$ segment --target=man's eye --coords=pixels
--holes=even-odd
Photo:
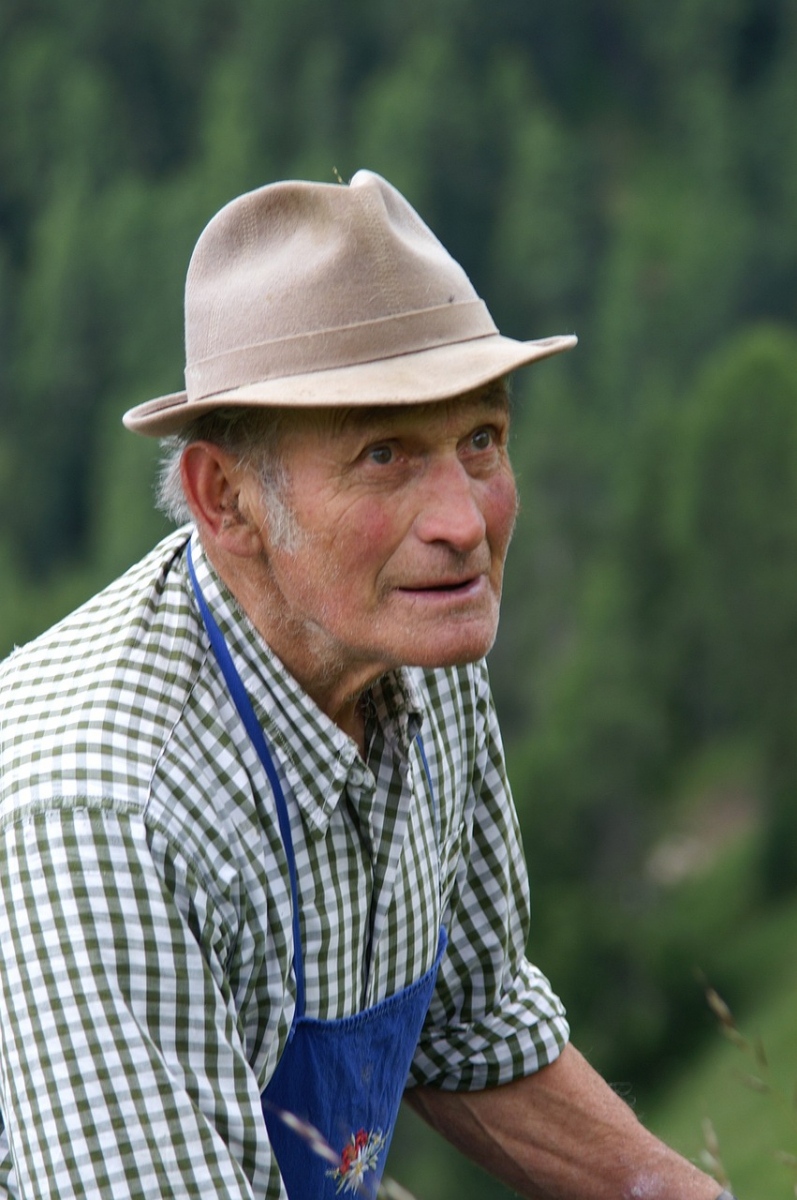
[[[388,444],[380,444],[369,448],[368,455],[369,459],[378,465],[388,465],[394,460],[394,451],[392,446]]]

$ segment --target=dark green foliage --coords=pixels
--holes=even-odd
[[[678,495],[679,533],[688,567],[691,628],[688,635],[695,656],[702,666],[700,717],[704,723],[757,730],[765,756],[764,796],[771,825],[764,856],[764,884],[776,894],[797,885],[797,755],[795,734],[797,711],[797,376],[797,336],[767,327],[750,333],[708,368],[696,391],[683,442],[683,468]]]

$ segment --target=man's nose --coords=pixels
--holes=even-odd
[[[475,482],[458,459],[430,464],[420,485],[420,502],[415,524],[415,533],[424,543],[445,542],[459,552],[468,552],[479,546],[485,537],[486,529],[485,517],[478,502]]]

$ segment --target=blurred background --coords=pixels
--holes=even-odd
[[[515,382],[514,456],[524,503],[507,575],[504,617],[491,668],[532,878],[534,920],[529,955],[550,974],[568,1006],[575,1041],[654,1129],[695,1160],[711,1150],[740,1194],[766,1199],[793,1194],[795,1170],[775,1152],[797,1153],[792,1093],[797,1075],[797,738],[797,6],[786,0],[338,0],[142,0],[1,0],[0,38],[0,653],[33,636],[131,564],[167,530],[151,505],[158,447],[121,429],[128,406],[182,386],[182,289],[189,254],[205,222],[231,196],[277,178],[347,179],[362,165],[382,173],[403,191],[470,274],[504,332],[522,338],[577,331],[579,349],[521,374]],[[397,1136],[389,1170],[422,1200],[507,1196],[407,1117]],[[704,994],[710,984],[731,1007],[741,1032],[724,1039]]]

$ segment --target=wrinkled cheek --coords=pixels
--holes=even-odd
[[[337,554],[347,573],[352,577],[357,576],[359,585],[366,591],[376,586],[383,567],[390,558],[396,542],[394,524],[390,514],[386,514],[382,506],[361,506],[354,527],[354,532],[338,543]]]
[[[386,546],[390,541],[394,533],[394,512],[383,504],[374,504],[366,503],[360,505],[356,513],[356,522],[357,536],[352,540],[355,549],[366,555],[370,552],[372,547]]]
[[[490,540],[495,552],[502,562],[514,531],[519,508],[518,495],[513,476],[509,475],[495,480],[490,485],[485,515]]]

